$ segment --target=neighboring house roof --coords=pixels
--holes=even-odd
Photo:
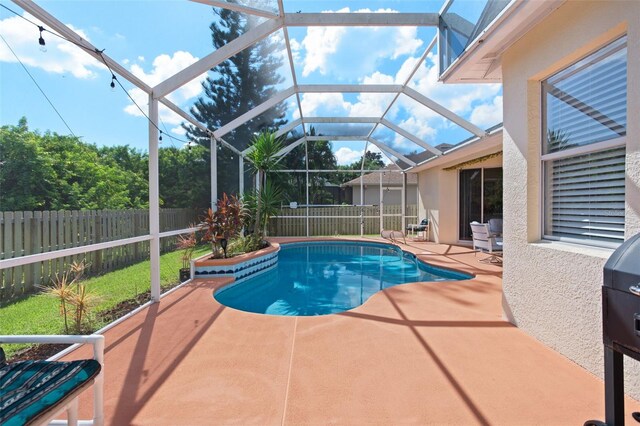
[[[469,153],[473,155],[478,146],[481,148],[486,147],[490,149],[501,146],[502,136],[502,123],[499,123],[486,130],[488,136],[484,138],[480,138],[473,136],[455,144],[444,143],[434,146],[445,155],[437,157],[432,153],[426,150],[420,153],[406,155],[406,157],[416,163],[418,166],[412,167],[408,164],[401,161],[387,165],[384,170],[405,170],[411,168],[407,178],[407,185],[417,185],[417,176],[416,172],[429,167],[422,164],[429,160],[434,160],[436,164],[444,163],[448,160],[453,161],[462,155]],[[402,186],[402,175],[399,173],[390,173],[383,176],[383,186]],[[380,178],[378,173],[370,173],[363,176],[363,184],[378,186]],[[360,177],[357,178],[343,184],[342,186],[360,186]]]
[[[383,186],[402,186],[402,174],[392,171],[400,171],[401,169],[397,164],[389,164],[382,170],[388,170],[391,172],[383,174]],[[370,185],[379,186],[380,182],[380,173],[369,173],[362,176],[363,184],[366,185]],[[407,185],[417,185],[417,174],[408,174],[407,179]],[[343,186],[360,186],[361,176],[343,184]]]

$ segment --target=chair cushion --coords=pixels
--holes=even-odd
[[[27,424],[52,409],[66,397],[91,380],[99,373],[101,366],[95,359],[64,362],[48,361],[25,361],[10,363],[0,368],[0,424],[6,426]]]

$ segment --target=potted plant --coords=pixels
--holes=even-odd
[[[191,232],[190,234],[178,236],[177,248],[182,250],[182,266],[179,271],[179,276],[180,282],[186,281],[191,278],[190,266],[190,262],[194,253],[197,242],[197,240],[195,232]]]

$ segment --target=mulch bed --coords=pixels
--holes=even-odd
[[[115,306],[105,311],[101,311],[96,314],[98,323],[103,324],[107,324],[112,322],[134,310],[143,304],[149,301],[151,296],[149,291],[136,295],[136,297],[122,301]],[[24,349],[15,353],[8,361],[41,360],[46,359],[71,346],[68,344],[38,344]],[[176,283],[161,287],[163,292],[168,290],[178,285],[180,283]],[[87,334],[91,334],[91,330],[87,330]]]

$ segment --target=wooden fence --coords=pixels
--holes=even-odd
[[[361,229],[361,220],[364,220],[364,234],[380,234],[380,211],[379,206],[367,206],[363,207],[353,206],[332,206],[330,207],[309,207],[309,232],[311,236],[352,235],[360,235]],[[306,207],[300,207],[295,209],[287,208],[281,208],[276,217],[270,220],[268,231],[270,236],[306,236]],[[402,210],[400,205],[384,205],[384,215],[383,219],[384,229],[393,230],[402,230]],[[407,205],[407,223],[417,223],[417,205]]]
[[[145,235],[149,233],[149,210],[92,210],[90,211],[52,211],[0,212],[0,259],[5,259],[46,252]],[[98,274],[114,270],[149,258],[149,241],[136,243],[87,253],[0,270],[0,302],[5,302],[35,290],[40,286],[48,284],[55,275],[62,272],[70,262],[85,260],[89,265],[89,273]],[[197,212],[190,209],[160,209],[160,232],[187,228],[197,220]],[[161,239],[161,251],[171,251],[175,246],[175,237]]]

